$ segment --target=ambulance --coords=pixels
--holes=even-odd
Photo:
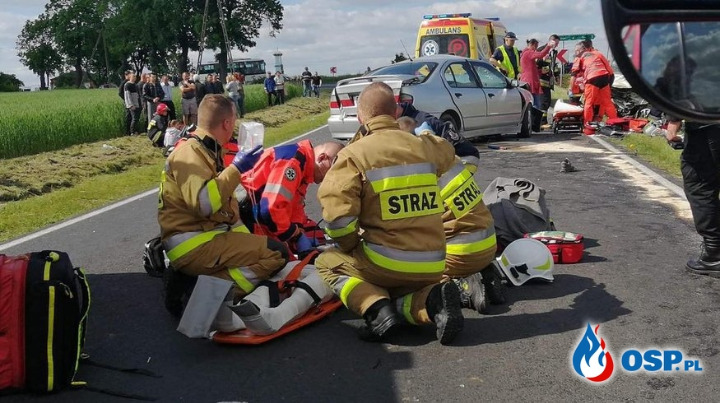
[[[440,54],[449,54],[476,59],[489,59],[496,48],[503,45],[506,28],[497,18],[471,18],[471,13],[425,15],[419,29],[414,57],[429,56]]]

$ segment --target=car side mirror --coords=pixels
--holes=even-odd
[[[610,48],[619,68],[636,93],[653,105],[672,115],[689,120],[705,122],[720,122],[720,71],[716,67],[717,56],[720,52],[720,2],[695,0],[602,0],[603,19]]]

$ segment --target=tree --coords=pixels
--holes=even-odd
[[[0,72],[0,92],[15,92],[20,91],[20,87],[24,86],[24,83],[18,79],[14,74],[7,74]]]
[[[46,7],[45,13],[50,22],[51,32],[60,52],[67,57],[68,62],[74,67],[76,74],[75,84],[79,88],[82,84],[85,74],[85,67],[91,60],[103,54],[102,50],[98,52],[105,19],[108,15],[110,10],[109,0],[50,0]]]
[[[23,29],[16,42],[17,54],[23,64],[40,77],[40,86],[41,90],[47,89],[46,78],[49,81],[51,75],[62,67],[64,61],[55,46],[53,39],[50,22],[47,15],[43,14],[38,19],[27,21]]]
[[[242,52],[256,45],[255,39],[259,36],[259,31],[264,21],[268,22],[271,28],[270,36],[274,37],[278,31],[282,29],[283,7],[278,0],[220,0],[216,2],[212,0],[205,0],[210,2],[208,9],[206,48],[218,49],[217,60],[220,65],[220,73],[223,78],[227,70],[228,49],[237,47]],[[221,12],[225,22],[228,38],[226,43],[220,23],[220,16],[217,5],[212,3],[220,4],[222,8]],[[200,33],[202,22],[200,20],[200,26],[194,26]]]
[[[394,64],[408,59],[404,54],[403,52],[398,53],[400,54],[395,54],[395,56],[394,60],[391,61],[391,64]]]

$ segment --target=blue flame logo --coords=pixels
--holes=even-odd
[[[603,339],[598,337],[599,324],[593,329],[589,322],[584,333],[573,353],[572,360],[573,368],[577,374],[589,381],[598,383],[608,380],[612,375],[614,368],[614,364],[611,355],[605,349],[606,345]]]

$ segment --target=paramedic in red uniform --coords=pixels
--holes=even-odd
[[[307,187],[311,183],[321,183],[343,145],[337,142],[327,142],[314,147],[308,139],[297,143],[279,146],[265,150],[260,159],[251,170],[242,174],[241,183],[248,192],[248,196],[240,208],[242,221],[253,233],[265,235],[283,242],[287,242],[296,253],[308,252],[314,245],[310,238],[304,234],[303,227],[308,218],[304,210]]]
[[[588,127],[588,122],[596,121],[600,121],[605,114],[611,119],[617,117],[617,110],[612,102],[611,91],[611,86],[614,79],[614,72],[608,61],[603,54],[593,48],[591,40],[586,40],[581,42],[584,49],[580,58],[578,70],[582,72],[585,86],[584,95],[584,108],[585,134],[592,134],[595,132]]]

